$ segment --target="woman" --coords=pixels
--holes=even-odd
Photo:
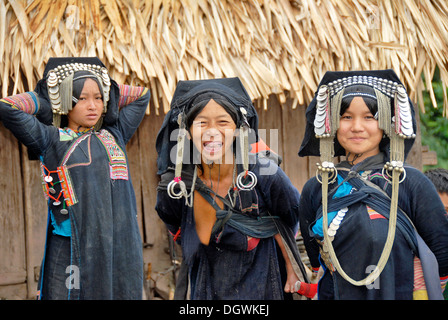
[[[303,188],[300,206],[300,224],[306,247],[313,268],[322,266],[325,272],[318,285],[319,299],[441,299],[441,289],[448,275],[448,222],[444,215],[444,208],[431,182],[421,172],[403,163],[414,141],[416,124],[411,103],[402,84],[392,69],[383,71],[327,72],[321,81],[315,98],[307,109],[307,125],[305,137],[299,152],[300,156],[321,156],[316,177],[309,180]],[[334,156],[345,156],[346,160],[335,166],[333,162]]]
[[[287,250],[279,251],[275,241],[276,234],[283,230],[283,238],[294,243],[293,231],[297,229],[299,194],[285,174],[273,161],[249,153],[249,147],[257,138],[258,121],[256,112],[247,93],[238,78],[192,81],[183,81],[178,84],[171,106],[157,138],[159,172],[162,176],[157,199],[156,211],[181,244],[183,252],[183,265],[189,285],[178,285],[175,298],[208,299],[283,299],[283,290],[290,292],[298,277],[304,279],[300,271],[295,277],[293,262],[287,258]],[[290,272],[286,275],[285,263]],[[280,249],[284,246],[281,240]],[[283,252],[286,259],[282,259]]]
[[[141,242],[137,220],[136,201],[130,177],[125,147],[143,118],[149,99],[149,92],[146,88],[118,85],[109,77],[106,69],[98,58],[50,58],[44,73],[34,92],[29,92],[0,100],[0,120],[26,146],[31,154],[38,156],[41,162],[43,184],[48,204],[48,221],[46,245],[39,283],[39,299],[141,299],[143,279],[143,266]]]

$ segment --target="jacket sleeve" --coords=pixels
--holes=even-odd
[[[432,182],[422,173],[416,169],[412,168],[406,168],[407,176],[403,185],[400,185],[399,194],[399,204],[411,218],[419,234],[423,239],[434,254],[438,262],[440,276],[448,276],[448,221],[443,204]]]
[[[312,267],[317,269],[320,265],[319,260],[319,245],[312,236],[311,238],[309,229],[311,224],[316,220],[316,213],[321,201],[321,190],[320,185],[314,177],[305,184],[302,190],[302,195],[300,200],[299,209],[299,216],[300,226],[301,232],[306,250]]]
[[[40,122],[35,116],[42,112],[52,112],[46,100],[40,98],[36,92],[28,92],[0,99],[0,119],[5,127],[11,131],[16,138],[35,154],[43,156],[51,143],[51,133],[58,129],[52,126],[48,126]]]
[[[142,121],[149,103],[150,93],[149,89],[142,87],[123,85],[119,85],[119,89],[120,93],[118,102],[120,110],[118,120],[118,127],[123,137],[125,144],[129,141]]]
[[[297,190],[283,170],[270,160],[266,163],[268,164],[262,163],[260,167],[259,175],[265,175],[265,177],[257,183],[262,184],[261,189],[263,193],[263,198],[267,205],[268,209],[272,214],[281,218],[283,222],[291,228],[295,232],[297,232],[299,219],[298,213],[298,209],[300,197],[299,191]]]
[[[158,190],[156,204],[155,208],[160,218],[165,224],[169,232],[174,236],[176,236],[177,241],[182,222],[183,207],[182,202],[184,202],[184,199],[174,199],[170,198],[166,190]]]

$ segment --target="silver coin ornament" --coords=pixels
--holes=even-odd
[[[327,233],[331,240],[334,238],[337,232],[337,231],[340,227],[341,223],[345,216],[348,211],[348,207],[347,207],[340,209],[336,215],[333,219],[328,228],[328,233]]]

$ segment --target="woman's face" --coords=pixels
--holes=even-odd
[[[102,114],[104,106],[101,93],[97,83],[92,79],[87,78],[84,83],[84,85],[77,104],[73,108],[67,115],[68,119],[68,127],[73,130],[80,130],[90,128],[94,126],[98,121]]]
[[[232,118],[225,110],[225,109],[212,99],[211,99],[194,120],[190,128],[191,138],[195,147],[201,154],[201,158],[203,163],[217,162],[222,163],[226,162],[224,158],[225,154],[230,150],[233,144],[236,125]]]
[[[337,139],[348,155],[347,153],[360,155],[355,163],[359,162],[380,152],[379,145],[383,136],[383,131],[379,128],[378,123],[361,97],[355,97],[352,101],[349,106],[340,119],[339,128],[337,132]]]

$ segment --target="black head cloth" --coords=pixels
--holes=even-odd
[[[397,110],[401,110],[401,121],[408,120],[407,126],[413,128],[412,133],[416,132],[417,126],[414,108],[399,78],[392,69],[384,70],[326,72],[320,82],[313,99],[306,110],[306,128],[304,138],[298,153],[300,157],[309,156],[320,156],[320,140],[318,135],[316,135],[316,114],[319,96],[319,92],[327,92],[329,112],[339,112],[342,98],[337,96],[339,92],[344,91],[343,95],[360,96],[370,96],[375,93],[377,101],[390,101],[390,104],[384,108],[389,110],[392,127],[396,128],[395,124],[398,118],[395,114]],[[384,152],[389,159],[390,149],[390,138],[386,133],[380,144],[380,150]],[[404,149],[405,157],[407,156],[415,140],[415,134],[407,134],[404,143]],[[334,156],[345,156],[346,152],[334,137]],[[399,108],[406,100],[409,104],[409,113],[406,113],[406,108]],[[392,129],[396,134],[400,134],[404,127],[400,129]],[[334,116],[335,121],[339,121],[340,114]],[[386,99],[380,100],[386,96]]]
[[[203,80],[183,81],[179,81],[172,99],[169,112],[166,115],[161,128],[157,136],[156,147],[158,154],[158,175],[162,174],[166,172],[168,168],[174,168],[175,164],[171,161],[170,154],[177,143],[176,136],[172,135],[173,131],[179,128],[178,118],[180,113],[185,118],[191,108],[202,101],[213,99],[218,103],[224,103],[229,107],[234,108],[237,115],[236,124],[238,128],[242,126],[245,118],[251,131],[250,137],[252,137],[250,143],[258,141],[258,117],[249,95],[238,77],[232,78],[224,78]],[[245,110],[246,116],[243,116],[242,109]]]

